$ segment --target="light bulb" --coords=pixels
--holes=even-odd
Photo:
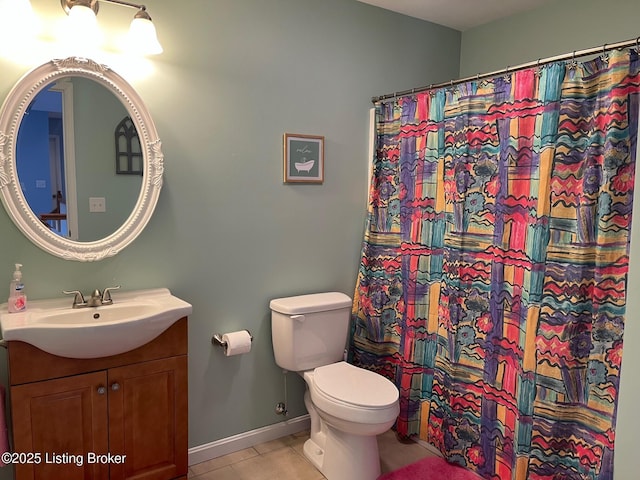
[[[73,5],[68,14],[69,21],[69,25],[77,34],[82,36],[87,34],[92,35],[98,28],[96,14],[90,7],[82,5]]]
[[[148,14],[142,9],[132,21],[130,27],[127,40],[129,49],[141,54],[149,54],[153,55],[162,53],[163,49],[157,38],[157,33],[155,27]]]
[[[75,4],[69,11],[67,21],[67,25],[64,34],[64,39],[70,52],[75,55],[90,56],[94,53],[102,42],[102,35],[97,20],[95,12],[90,7],[78,4]]]

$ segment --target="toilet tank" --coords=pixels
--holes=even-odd
[[[319,366],[331,364],[342,360],[348,336],[352,301],[349,296],[338,292],[328,292],[274,299],[269,303],[272,314],[272,340],[276,363],[285,370],[298,372],[313,369]]]

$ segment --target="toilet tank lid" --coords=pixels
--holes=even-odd
[[[325,293],[319,293],[280,298],[271,300],[270,305],[270,309],[279,313],[290,315],[295,315],[333,310],[352,306],[352,301],[350,297],[340,292],[327,292]]]

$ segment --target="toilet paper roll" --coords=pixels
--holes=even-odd
[[[243,330],[224,334],[223,333],[222,340],[226,343],[225,352],[225,356],[230,356],[248,353],[251,349],[252,338],[250,334],[247,330]]]

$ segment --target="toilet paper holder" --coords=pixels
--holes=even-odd
[[[212,345],[217,345],[222,347],[225,348],[227,347],[227,342],[224,341],[221,334],[214,334],[211,340]],[[249,335],[251,342],[253,342],[253,337],[250,332],[250,331],[245,329]]]

